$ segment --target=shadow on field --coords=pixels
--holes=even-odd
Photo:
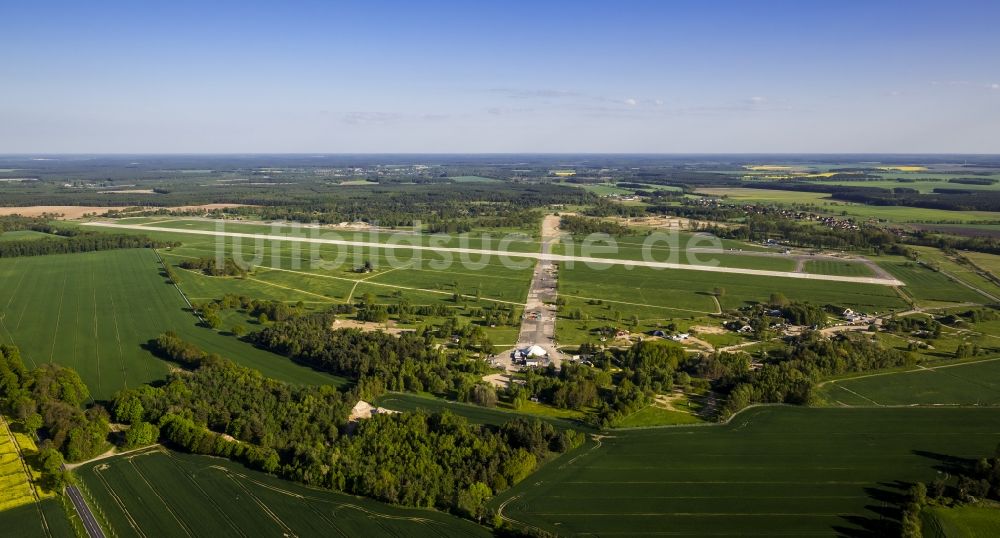
[[[937,463],[932,467],[937,471],[951,475],[961,474],[971,468],[975,465],[975,461],[971,459],[923,450],[913,450],[912,454],[935,461]]]
[[[864,507],[874,515],[845,515],[839,516],[852,526],[834,526],[833,529],[838,536],[857,538],[870,538],[901,535],[901,526],[902,506],[907,500],[907,492],[912,484],[899,481],[887,483],[879,483],[877,487],[863,488],[871,503]]]

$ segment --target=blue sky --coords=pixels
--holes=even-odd
[[[658,1],[644,2],[250,2],[1,2],[0,10],[0,153],[29,152],[656,152],[943,152],[1000,153],[1000,2],[845,1]]]

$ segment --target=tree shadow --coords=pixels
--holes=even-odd
[[[899,481],[878,483],[878,487],[866,487],[864,491],[870,502],[865,505],[866,514],[852,514],[839,516],[850,526],[834,525],[833,529],[838,536],[857,538],[872,538],[888,536],[899,536],[901,532],[902,507],[908,499],[907,492],[911,486],[910,483]]]
[[[966,472],[976,464],[975,460],[930,451],[918,450],[913,450],[912,454],[929,459],[937,462],[932,466],[935,470],[952,475]]]

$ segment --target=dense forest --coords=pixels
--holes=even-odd
[[[24,365],[19,350],[15,346],[0,345],[0,412],[16,421],[21,428],[30,435],[40,435],[43,439],[39,446],[39,458],[44,474],[43,481],[52,489],[59,490],[69,476],[60,469],[63,460],[82,461],[102,453],[111,446],[107,441],[109,414],[101,405],[93,405],[84,411],[83,406],[90,398],[89,390],[76,371],[49,363],[29,371]]]
[[[516,419],[500,427],[469,424],[465,419],[449,414],[401,413],[385,414],[348,426],[347,415],[363,390],[340,392],[329,386],[301,387],[274,380],[217,356],[208,354],[168,333],[150,343],[157,354],[185,365],[186,371],[174,373],[161,387],[144,386],[119,393],[114,403],[115,418],[124,423],[157,425],[163,440],[189,451],[232,458],[259,469],[309,484],[337,489],[400,504],[448,509],[476,519],[486,516],[485,501],[526,477],[553,452],[562,452],[578,445],[583,438],[573,431],[559,431],[537,420]]]
[[[289,357],[298,362],[356,380],[363,397],[371,398],[385,391],[426,391],[439,394],[450,393],[459,396],[467,394],[486,371],[484,362],[465,359],[461,354],[434,348],[432,333],[404,333],[397,337],[381,331],[367,332],[356,329],[344,329],[330,330],[336,317],[333,311],[292,317],[249,334],[246,338],[257,346]]]

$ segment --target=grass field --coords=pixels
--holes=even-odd
[[[39,239],[46,238],[59,238],[61,237],[56,235],[30,230],[20,230],[16,231],[0,232],[0,242],[6,241]]]
[[[1000,297],[1000,286],[982,275],[976,268],[965,263],[960,263],[949,257],[941,250],[931,247],[911,247],[920,254],[920,259],[933,265],[946,275],[967,285],[987,293],[996,297]],[[988,301],[987,297],[983,296],[981,300]]]
[[[136,249],[7,259],[0,260],[0,341],[17,343],[29,368],[49,362],[74,367],[89,386],[94,399],[108,399],[116,390],[164,378],[169,366],[144,349],[142,345],[165,331],[172,330],[206,350],[219,353],[240,363],[260,370],[266,375],[294,383],[313,384],[343,384],[344,380],[291,363],[288,359],[257,349],[234,338],[197,326],[197,320],[185,307],[182,297],[164,278],[154,252],[146,249]]]
[[[970,363],[915,368],[907,371],[840,380],[823,385],[820,389],[821,396],[833,405],[866,406],[943,405],[971,405],[1000,406],[1000,359],[986,359]]]
[[[906,283],[905,293],[923,304],[973,302],[977,303],[988,302],[988,298],[967,287],[953,281],[945,274],[931,269],[924,265],[901,258],[887,259],[878,259],[877,263],[896,278]]]
[[[622,420],[618,427],[621,428],[639,428],[672,425],[695,424],[703,422],[700,418],[690,413],[682,411],[667,409],[653,405],[643,408]]]
[[[995,276],[1000,276],[1000,256],[992,254],[973,252],[962,252],[962,256],[969,258],[975,265],[991,273]]]
[[[694,426],[614,432],[555,461],[493,502],[507,518],[563,535],[586,534],[652,535],[667,532],[674,535],[806,536],[811,535],[881,535],[879,507],[888,499],[905,491],[893,485],[898,481],[932,480],[942,457],[978,457],[992,452],[1000,437],[1000,410],[956,408],[942,409],[818,409],[783,407],[749,409],[725,426]]]
[[[867,277],[874,276],[874,273],[869,266],[862,263],[836,260],[823,259],[821,260],[809,260],[805,262],[804,269],[808,273],[831,275]]]
[[[424,395],[397,393],[390,393],[380,397],[375,401],[375,405],[398,411],[410,411],[423,410],[429,412],[440,412],[446,410],[456,415],[462,416],[474,423],[484,424],[501,425],[511,420],[525,415],[547,421],[559,427],[583,430],[590,429],[586,425],[567,418],[555,416],[540,409],[529,408],[517,413],[511,410],[496,408],[487,408],[475,405],[449,401]]]
[[[112,458],[85,466],[78,471],[119,537],[252,536],[432,536],[436,537],[490,536],[486,529],[468,521],[436,511],[400,508],[327,490],[307,487],[247,469],[223,459],[169,452],[159,448],[136,455]]]
[[[948,507],[934,506],[926,509],[922,515],[924,522],[923,534],[929,538],[984,538],[1000,536],[1000,508],[993,506],[970,506]]]

